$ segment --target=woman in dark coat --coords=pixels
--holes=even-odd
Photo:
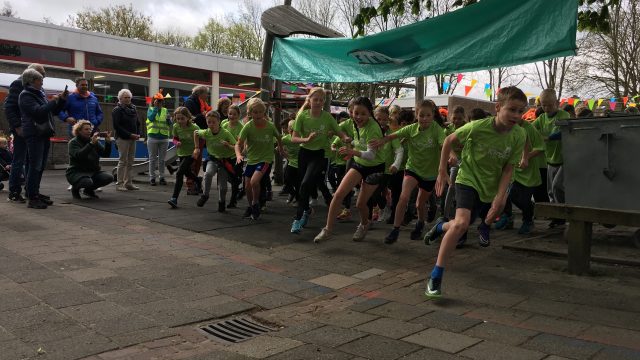
[[[117,170],[117,185],[116,190],[120,191],[135,190],[140,189],[133,184],[132,170],[135,156],[136,142],[140,137],[140,126],[137,113],[136,108],[131,102],[132,98],[132,93],[127,89],[121,89],[118,94],[118,98],[119,102],[112,112],[113,127],[115,131],[116,139],[119,155],[119,160]]]
[[[72,194],[74,198],[81,199],[80,193],[80,189],[84,189],[82,193],[91,198],[98,198],[94,191],[98,188],[105,186],[113,182],[113,176],[109,173],[101,170],[99,161],[100,157],[108,157],[111,152],[111,132],[106,133],[104,146],[98,141],[99,133],[92,134],[93,127],[90,121],[85,120],[81,120],[73,126],[72,133],[75,137],[68,143],[69,159],[69,166],[66,171],[66,177],[68,181],[72,186]]]
[[[45,209],[53,203],[48,196],[40,194],[40,185],[47,158],[50,145],[49,138],[54,135],[53,113],[57,114],[65,106],[68,91],[53,97],[49,102],[42,89],[43,85],[43,75],[34,69],[26,69],[22,75],[22,82],[25,89],[20,93],[18,102],[21,116],[22,135],[26,141],[29,158],[29,167],[26,179],[26,192],[29,200],[28,207],[38,209]]]

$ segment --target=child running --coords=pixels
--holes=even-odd
[[[228,131],[233,135],[237,142],[240,133],[244,125],[240,121],[241,113],[239,107],[236,105],[230,105],[227,114],[227,119],[223,120],[221,124],[222,128]],[[242,164],[237,164],[233,160],[234,170],[234,174],[230,174],[230,181],[232,188],[231,198],[227,208],[236,208],[240,193],[240,187],[242,183],[242,176],[243,168]]]
[[[518,87],[505,87],[499,92],[496,107],[497,115],[473,122],[458,129],[446,138],[442,149],[435,189],[438,195],[442,195],[449,178],[447,167],[450,153],[455,146],[462,147],[462,160],[456,181],[456,209],[455,218],[450,222],[439,221],[424,237],[425,244],[431,244],[443,233],[445,234],[440,247],[436,263],[428,281],[425,295],[431,298],[440,297],[443,274],[446,263],[458,240],[467,230],[469,226],[479,214],[483,220],[478,229],[481,246],[489,246],[489,226],[505,206],[507,189],[511,180],[514,166],[520,162],[526,139],[525,131],[517,125],[527,106],[527,97]]]
[[[419,187],[417,202],[418,221],[410,235],[411,240],[419,240],[425,225],[426,211],[425,204],[430,198],[438,172],[441,148],[445,138],[444,130],[440,126],[433,124],[436,109],[431,102],[423,101],[417,109],[417,123],[405,127],[379,140],[374,142],[374,146],[382,146],[387,142],[397,139],[406,139],[408,150],[408,158],[399,201],[396,210],[393,228],[384,240],[385,244],[392,244],[397,241],[400,230],[400,226],[412,192],[415,188]]]
[[[172,196],[168,201],[172,208],[177,208],[179,204],[177,200],[183,185],[183,177],[186,177],[194,181],[196,190],[200,192],[202,179],[197,177],[192,171],[192,165],[194,161],[193,153],[195,146],[193,133],[200,129],[197,125],[193,123],[193,117],[186,107],[178,107],[174,112],[174,123],[172,131],[173,142],[177,149],[177,155],[180,161],[180,165],[176,175],[176,179]]]
[[[307,225],[311,212],[309,201],[311,194],[315,192],[320,178],[324,179],[324,172],[327,166],[325,158],[325,150],[330,147],[330,139],[336,134],[347,142],[351,142],[346,134],[338,128],[337,122],[329,112],[323,110],[325,95],[324,88],[314,87],[309,93],[297,115],[293,130],[292,139],[293,143],[301,144],[299,155],[299,196],[297,212],[291,227],[291,233],[299,233]]]
[[[361,183],[361,188],[356,203],[360,217],[360,222],[353,236],[353,241],[360,241],[364,239],[370,226],[368,200],[377,188],[385,166],[384,160],[381,155],[372,145],[376,139],[381,139],[383,135],[380,127],[373,117],[373,107],[371,101],[364,97],[359,97],[354,101],[353,114],[354,131],[355,137],[352,148],[346,146],[339,149],[340,155],[353,156],[353,160],[350,168],[340,184],[331,202],[327,216],[326,225],[314,239],[315,243],[330,239],[342,201],[357,183]]]
[[[282,139],[283,146],[286,152],[285,156],[287,160],[284,175],[284,189],[289,195],[286,203],[291,204],[298,201],[299,186],[298,185],[298,158],[300,145],[292,142],[291,138],[292,136],[295,120],[290,120],[287,127],[287,135],[283,136]]]
[[[266,105],[259,98],[254,98],[249,101],[247,106],[248,114],[251,120],[246,123],[240,132],[239,139],[235,147],[236,163],[241,164],[243,160],[242,152],[246,144],[247,158],[247,164],[244,174],[244,180],[247,198],[249,205],[243,217],[250,217],[256,221],[260,216],[260,199],[261,181],[264,176],[269,176],[274,158],[273,144],[275,138],[277,142],[278,150],[281,154],[283,153],[282,144],[280,136],[272,122],[268,121],[266,114]]]
[[[226,212],[226,202],[227,182],[229,178],[235,174],[233,167],[233,161],[236,139],[230,132],[220,127],[220,115],[216,110],[211,110],[206,114],[207,130],[199,130],[194,132],[194,142],[198,142],[200,138],[205,140],[208,154],[208,160],[205,173],[205,184],[204,191],[197,203],[198,208],[204,206],[209,197],[213,176],[217,174],[217,182],[219,191],[218,204],[218,212]],[[193,155],[197,156],[200,150],[196,148]]]

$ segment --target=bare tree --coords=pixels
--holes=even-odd
[[[3,5],[2,9],[0,9],[0,16],[11,17],[17,18],[17,14],[10,3],[7,1],[5,1]]]

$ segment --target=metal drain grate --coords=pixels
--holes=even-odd
[[[240,317],[242,318],[237,318],[225,320],[215,323],[200,327],[199,330],[208,336],[224,343],[237,343],[245,341],[268,332],[277,330],[267,326],[266,326],[246,317]]]

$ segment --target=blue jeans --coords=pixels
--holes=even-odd
[[[29,168],[27,173],[26,190],[27,196],[31,199],[37,198],[39,194],[40,184],[43,172],[46,165],[50,143],[48,138],[36,137],[32,137],[26,138],[27,147],[29,156]]]
[[[25,138],[14,133],[13,148],[14,150],[13,155],[13,159],[11,165],[11,170],[9,180],[9,191],[12,193],[21,193],[22,189],[21,182],[22,176],[27,173],[25,167],[28,168],[26,161],[27,157],[27,146]]]

